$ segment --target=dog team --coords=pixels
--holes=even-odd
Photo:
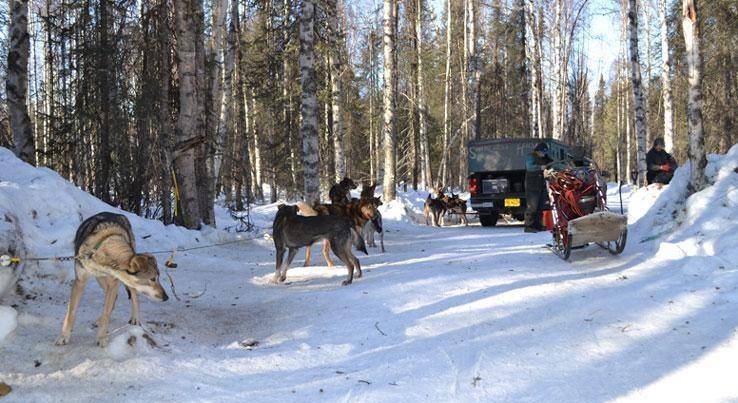
[[[153,255],[145,253],[136,253],[135,240],[129,220],[123,215],[107,212],[103,212],[90,217],[80,225],[74,237],[75,265],[75,278],[61,332],[55,344],[64,345],[69,343],[76,314],[87,281],[93,276],[104,290],[104,305],[102,314],[95,323],[98,328],[97,344],[102,347],[107,346],[109,319],[116,301],[120,282],[125,286],[131,305],[131,316],[129,324],[140,325],[138,293],[142,293],[154,301],[166,301],[168,297],[160,282],[157,262]],[[361,264],[352,251],[353,247],[368,255],[364,239],[368,239],[369,246],[374,246],[374,232],[378,233],[382,252],[384,252],[382,218],[378,208],[382,203],[379,197],[373,196],[376,184],[363,186],[360,198],[351,198],[350,191],[358,186],[349,178],[345,178],[329,190],[330,204],[317,203],[312,206],[300,201],[295,205],[280,204],[273,223],[272,236],[276,250],[275,283],[284,282],[289,266],[300,248],[307,247],[305,266],[309,265],[311,245],[322,242],[324,256],[329,267],[334,265],[329,255],[331,250],[345,264],[349,275],[342,285],[350,285],[354,279],[362,276]]]
[[[468,225],[468,221],[466,216],[467,210],[467,202],[451,192],[451,197],[445,194],[442,187],[435,189],[436,198],[433,198],[430,192],[424,203],[424,214],[426,225],[430,225],[429,219],[432,220],[432,224],[437,227],[444,225],[446,215],[453,214],[458,216],[460,220],[464,225]]]

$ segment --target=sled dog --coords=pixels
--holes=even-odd
[[[327,240],[335,255],[347,266],[348,276],[341,285],[348,285],[352,283],[355,271],[357,279],[361,277],[362,273],[359,261],[352,251],[352,246],[356,245],[357,249],[368,254],[363,239],[347,218],[335,216],[313,216],[307,217],[298,215],[298,206],[281,204],[274,219],[272,236],[276,250],[276,261],[274,282],[285,282],[287,271],[299,248],[309,246],[320,240]],[[286,261],[283,261],[284,251],[289,250]]]
[[[140,324],[139,307],[137,291],[156,301],[165,301],[169,298],[159,281],[159,273],[156,260],[153,255],[145,253],[139,255],[135,251],[135,240],[130,223],[125,216],[107,212],[103,212],[90,217],[81,224],[76,233],[74,241],[75,261],[75,279],[72,287],[70,300],[60,335],[56,342],[57,346],[68,344],[74,323],[76,311],[80,302],[87,280],[92,276],[96,279],[105,292],[103,313],[97,321],[98,329],[97,344],[103,348],[108,342],[108,324],[117,296],[120,281],[124,284],[131,300],[131,315],[129,323],[135,325]]]
[[[357,187],[356,183],[351,179],[345,176],[339,183],[332,186],[329,191],[329,198],[333,204],[344,204],[350,201],[350,190],[356,189]]]
[[[439,188],[437,197],[434,199],[430,193],[429,194],[424,204],[424,214],[426,225],[430,225],[429,218],[432,218],[433,225],[437,227],[443,225],[443,218],[446,212],[447,208],[446,204],[444,201],[444,196],[443,192]]]

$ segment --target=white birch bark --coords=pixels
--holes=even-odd
[[[631,84],[634,100],[636,143],[636,155],[638,176],[637,183],[640,185],[645,185],[647,168],[646,163],[646,135],[647,127],[645,103],[639,59],[638,44],[638,14],[636,4],[636,0],[629,0],[628,16],[629,24],[630,66],[631,80]]]
[[[340,182],[346,175],[346,165],[344,153],[344,134],[342,114],[342,100],[341,79],[343,72],[343,66],[341,58],[342,54],[343,38],[342,26],[339,22],[339,17],[342,11],[340,0],[331,0],[331,15],[329,18],[330,23],[331,45],[329,52],[329,61],[331,72],[330,79],[331,93],[332,115],[333,121],[332,123],[335,173],[335,181]]]
[[[318,109],[316,91],[314,39],[315,6],[312,0],[303,0],[300,11],[300,46],[299,61],[302,93],[301,98],[301,126],[303,170],[304,180],[304,198],[308,205],[320,200],[320,181],[318,167],[318,161],[319,145],[317,129],[317,117]]]
[[[395,154],[395,118],[396,96],[395,36],[396,16],[395,0],[384,0],[383,17],[383,53],[384,57],[383,74],[383,133],[384,165],[383,188],[385,202],[395,200],[396,191],[395,174],[396,167]]]
[[[237,0],[231,0],[231,7],[230,11],[231,15],[226,41],[223,68],[223,87],[222,95],[219,100],[219,122],[217,126],[216,147],[216,152],[214,158],[214,174],[215,178],[219,178],[223,159],[223,151],[230,134],[233,129],[231,125],[232,108],[234,104],[233,99],[233,90],[237,40],[239,17],[239,4]]]
[[[28,0],[10,0],[8,4],[10,15],[10,45],[8,49],[6,87],[9,120],[14,146],[14,152],[20,159],[31,164],[35,164],[35,157],[33,129],[28,112],[27,100],[28,90],[28,66],[30,43],[30,38],[28,30]]]
[[[438,178],[438,186],[445,186],[448,182],[449,177],[448,170],[450,125],[449,106],[450,75],[451,61],[452,24],[451,5],[451,0],[447,0],[446,42],[446,56],[444,82],[444,105],[442,157]]]
[[[526,45],[525,52],[530,75],[529,84],[529,91],[531,95],[531,99],[529,105],[530,137],[543,137],[539,131],[539,117],[538,82],[538,67],[536,59],[537,42],[536,27],[537,25],[533,1],[525,1]]]
[[[554,89],[551,101],[552,123],[552,138],[559,140],[563,140],[563,130],[561,116],[563,109],[562,89],[565,84],[562,80],[562,68],[563,60],[562,39],[563,33],[561,28],[563,8],[562,0],[554,0],[554,19],[552,27],[553,54],[552,67],[552,73]]]
[[[421,177],[422,187],[426,189],[430,188],[432,184],[430,153],[427,129],[427,111],[425,89],[423,76],[424,72],[422,52],[423,52],[423,37],[422,20],[424,0],[416,0],[415,31],[416,42],[417,72],[417,96],[419,120],[419,142],[421,165]]]
[[[476,0],[468,0],[470,13],[469,47],[470,73],[471,80],[470,85],[473,119],[473,124],[471,136],[472,139],[481,139],[481,101],[480,97],[481,71],[478,38],[478,33],[479,29],[478,24],[479,17],[478,16],[479,8]]]
[[[662,61],[661,68],[662,93],[664,112],[664,136],[665,148],[670,154],[673,150],[673,133],[674,129],[673,120],[673,107],[670,70],[670,62],[668,38],[668,28],[666,22],[666,0],[659,0],[659,18],[660,28],[661,50]]]
[[[688,79],[689,85],[687,107],[687,117],[688,139],[689,143],[688,154],[691,166],[690,177],[687,189],[688,194],[700,191],[707,185],[704,171],[707,164],[704,146],[704,141],[702,107],[703,102],[702,89],[702,57],[700,47],[700,37],[697,4],[697,0],[682,0],[682,27],[685,43],[686,57],[688,68]]]

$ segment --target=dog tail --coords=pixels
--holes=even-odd
[[[305,217],[313,216],[317,216],[318,214],[316,210],[308,204],[303,201],[299,201],[296,203],[299,213],[303,216],[307,216]]]
[[[354,238],[354,242],[353,242],[356,247],[356,249],[368,255],[368,252],[363,238],[358,232],[355,228],[351,228],[351,232]]]

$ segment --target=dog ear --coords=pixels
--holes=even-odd
[[[145,258],[140,255],[135,255],[130,261],[128,269],[126,271],[130,274],[135,274],[141,271],[144,267],[145,263],[146,263]]]
[[[143,255],[145,256],[148,265],[153,268],[157,268],[157,261],[153,254],[149,253],[144,253]]]

